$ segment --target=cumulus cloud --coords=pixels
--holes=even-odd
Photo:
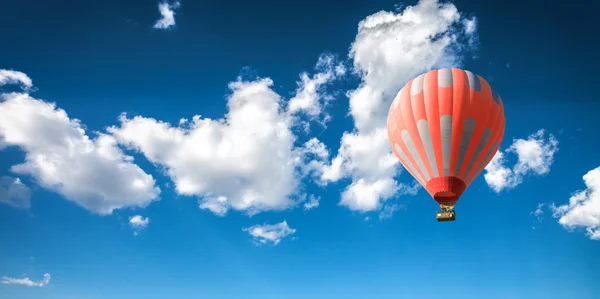
[[[543,175],[549,172],[554,159],[554,155],[558,150],[558,140],[551,134],[546,135],[546,131],[542,129],[531,135],[526,139],[516,139],[510,147],[503,152],[499,150],[490,162],[486,167],[484,177],[487,183],[494,191],[498,193],[505,189],[510,189],[515,187],[522,183],[524,178],[528,175]],[[507,166],[506,155],[515,153],[518,159],[516,163],[512,168]]]
[[[371,184],[367,183],[363,178],[355,181],[342,192],[340,205],[347,207],[352,210],[356,211],[365,212],[376,210],[380,208],[380,199],[382,198],[386,199],[395,194],[398,189],[397,184],[392,179],[378,180]]]
[[[219,216],[224,217],[228,211],[230,206],[228,202],[228,198],[225,196],[206,196],[197,202],[200,209],[208,210]]]
[[[242,81],[241,79],[228,85],[233,92],[228,99],[229,112],[224,119],[215,120],[195,115],[188,126],[174,126],[156,119],[137,116],[132,118],[122,115],[120,128],[115,126],[108,129],[123,145],[141,151],[153,164],[162,165],[175,184],[176,191],[180,194],[202,196],[200,207],[221,215],[231,208],[236,210],[247,211],[251,214],[265,210],[290,208],[295,202],[290,197],[294,194],[299,183],[299,178],[296,173],[300,161],[300,155],[294,147],[295,136],[290,129],[290,120],[281,109],[281,97],[271,89],[273,82],[269,79],[261,79],[254,81]]]
[[[147,227],[150,221],[150,218],[141,216],[142,215],[134,215],[136,216],[131,216],[129,219],[129,223],[132,228],[137,229],[143,229]]]
[[[294,145],[297,137],[292,130],[298,119],[286,107],[282,97],[272,90],[273,81],[267,77],[250,81],[239,79],[229,84],[230,92],[227,98],[228,113],[222,119],[208,119],[195,114],[190,121],[180,121],[178,127],[152,118],[140,116],[130,118],[124,114],[120,117],[120,124],[107,129],[121,144],[144,154],[154,165],[160,165],[175,184],[178,194],[199,197],[199,208],[212,211],[215,215],[224,216],[230,209],[246,212],[250,215],[267,210],[283,210],[297,205],[307,197],[300,192],[300,182],[304,175],[310,172],[306,164],[315,165],[307,160],[308,156],[323,159],[328,153],[320,141],[314,139],[299,147]],[[323,55],[318,64],[332,64],[324,61]]]
[[[0,203],[3,203],[18,209],[22,209],[24,210],[30,208],[30,202],[31,192],[30,188],[25,185],[21,182],[19,178],[13,178],[8,176],[4,176],[0,178]]]
[[[59,129],[49,126],[30,128],[44,131],[39,136],[29,134],[23,127],[11,126],[10,130],[19,130],[20,135],[13,134],[12,144],[22,147],[29,155],[24,164],[13,167],[14,172],[31,174],[45,187],[55,190],[89,209],[102,213],[110,213],[113,209],[128,206],[142,206],[157,198],[159,190],[154,185],[154,180],[133,163],[132,158],[122,153],[116,143],[143,153],[147,159],[164,170],[174,183],[178,194],[200,197],[199,207],[223,216],[231,209],[252,214],[267,210],[282,210],[304,202],[306,198],[300,187],[301,178],[310,172],[322,185],[349,177],[353,181],[342,193],[340,203],[354,210],[367,211],[384,208],[385,201],[400,193],[414,194],[413,183],[404,184],[394,181],[400,167],[388,144],[385,123],[387,108],[396,92],[411,78],[431,68],[458,65],[469,43],[476,35],[475,20],[462,17],[453,4],[442,4],[432,0],[423,0],[416,5],[407,7],[400,12],[378,12],[359,22],[358,32],[350,50],[354,72],[362,78],[359,87],[349,92],[350,111],[355,127],[353,131],[344,133],[337,154],[331,159],[326,148],[316,139],[299,147],[295,146],[296,137],[291,128],[302,123],[298,118],[303,115],[323,123],[330,117],[323,111],[332,97],[324,89],[326,84],[346,73],[346,68],[330,55],[321,55],[314,75],[302,74],[295,95],[286,103],[272,88],[273,82],[267,78],[246,81],[239,79],[229,85],[231,93],[228,97],[228,114],[220,119],[209,119],[196,115],[190,119],[182,118],[177,126],[147,117],[122,115],[118,126],[109,127],[108,134],[97,133],[98,137],[90,139],[78,120],[69,119],[64,111],[54,106],[22,94],[12,94],[0,104],[0,110],[13,115],[12,106],[25,106],[32,115],[20,115],[18,119],[39,119],[26,127],[41,122],[55,124]],[[155,28],[169,28],[175,24],[174,11],[180,4],[159,3],[162,19],[155,24]],[[0,144],[6,143],[5,131],[1,131]],[[38,108],[47,119],[36,115]],[[7,122],[0,118],[0,125]],[[88,165],[77,168],[73,165]]]
[[[289,227],[285,219],[283,222],[271,225],[266,224],[264,225],[255,225],[248,228],[244,228],[243,231],[248,232],[253,238],[257,245],[271,243],[275,245],[279,244],[282,239],[290,235],[295,234],[296,230]]]
[[[288,112],[294,114],[303,113],[310,117],[311,121],[321,117],[320,121],[324,124],[330,119],[329,115],[322,110],[333,97],[329,94],[325,93],[323,89],[326,84],[345,74],[346,70],[342,63],[337,63],[335,57],[329,54],[320,55],[316,68],[318,72],[311,77],[308,73],[304,72],[300,75],[300,80],[294,97],[292,97],[288,103]]]
[[[600,166],[583,175],[583,179],[586,186],[586,189],[575,192],[570,198],[568,203],[563,205],[557,206],[553,204],[551,206],[553,213],[553,217],[558,218],[561,225],[570,230],[580,227],[586,229],[587,236],[591,239],[596,240],[600,240]]]
[[[31,287],[43,287],[49,284],[51,278],[50,274],[47,273],[43,275],[43,279],[39,281],[33,281],[29,278],[28,277],[17,279],[19,278],[14,278],[8,277],[6,276],[2,277],[2,284],[16,284],[23,285]]]
[[[441,4],[434,0],[423,0],[414,6],[409,6],[399,12],[380,11],[367,17],[358,24],[358,32],[351,46],[350,55],[353,61],[354,71],[362,80],[358,88],[347,93],[350,103],[350,113],[354,121],[355,129],[351,132],[344,132],[337,155],[328,163],[324,163],[320,169],[320,178],[322,182],[333,182],[349,177],[353,181],[342,194],[341,204],[353,210],[365,212],[382,208],[384,202],[413,184],[399,184],[393,179],[399,173],[399,164],[388,143],[386,129],[386,114],[393,98],[403,85],[419,74],[433,68],[455,66],[459,65],[463,56],[474,45],[473,40],[477,33],[474,19],[465,20],[452,3]]]
[[[112,136],[96,132],[97,136],[93,138],[87,135],[83,125],[76,119],[71,119],[64,110],[57,108],[55,104],[36,99],[25,93],[2,93],[0,97],[0,142],[6,146],[16,146],[25,152],[25,162],[10,167],[12,172],[23,175],[31,175],[39,185],[59,193],[68,199],[94,212],[101,214],[109,214],[115,209],[135,206],[142,207],[157,199],[160,192],[152,176],[146,173],[133,162],[133,158],[123,153]]]
[[[324,186],[325,185],[320,178],[323,174],[324,169],[325,170],[327,161],[329,157],[329,152],[325,144],[316,138],[312,138],[306,142],[305,142],[301,149],[304,159],[304,164],[302,168],[303,175],[309,175],[311,174],[317,178],[316,182]]]
[[[273,81],[267,77],[245,82],[240,78],[229,85],[231,91],[227,102],[229,113],[222,119],[207,119],[197,115],[189,119],[181,118],[177,127],[152,118],[140,116],[129,118],[125,113],[120,116],[120,125],[107,128],[108,134],[94,131],[95,137],[90,137],[79,120],[69,118],[66,112],[55,105],[32,97],[26,93],[3,93],[0,103],[0,149],[9,146],[19,146],[26,154],[25,163],[13,166],[11,170],[18,174],[29,174],[43,187],[53,190],[95,213],[108,214],[118,208],[138,206],[143,207],[157,198],[160,192],[153,178],[133,163],[133,158],[124,154],[119,145],[123,145],[144,154],[146,158],[162,169],[171,178],[179,195],[199,196],[199,207],[222,216],[232,209],[252,214],[267,210],[283,210],[303,203],[307,198],[300,188],[300,183],[307,170],[308,156],[321,160],[327,158],[328,152],[321,142],[314,139],[301,146],[295,146],[296,136],[292,129],[299,121],[298,114],[305,113],[311,116],[323,115],[322,108],[327,100],[323,88],[325,84],[342,75],[346,71],[330,54],[319,57],[315,75],[302,74],[310,80],[302,82],[292,102],[310,98],[309,105],[289,106],[281,96],[272,90]],[[27,75],[12,72],[4,72],[3,82],[30,85]],[[304,206],[312,209],[317,206],[319,199],[313,196]]]
[[[177,1],[170,5],[168,2],[159,2],[158,6],[161,17],[154,25],[154,28],[159,29],[168,29],[175,25],[175,10],[180,7],[180,3],[181,2]]]

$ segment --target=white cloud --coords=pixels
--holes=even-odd
[[[542,209],[544,207],[545,203],[539,203],[536,207],[536,211],[535,209],[532,213],[531,211],[531,215],[538,217],[541,217],[544,213]]]
[[[6,176],[0,177],[0,202],[11,206],[18,209],[30,209],[30,204],[31,192],[30,188],[25,185],[21,182],[19,178],[14,178]]]
[[[244,228],[243,231],[247,232],[253,237],[255,241],[264,244],[266,244],[270,242],[274,245],[279,244],[282,239],[296,232],[296,230],[289,227],[285,219],[283,222],[271,225],[255,225],[248,228]]]
[[[212,212],[216,215],[221,217],[225,216],[229,208],[227,197],[223,196],[207,196],[202,199],[198,201],[199,207],[200,209],[204,209],[208,210]]]
[[[59,193],[68,199],[94,212],[101,214],[109,214],[115,209],[136,206],[142,207],[157,199],[160,192],[152,176],[146,173],[133,162],[133,158],[124,154],[119,148],[112,136],[100,133],[94,138],[89,137],[79,120],[69,118],[64,110],[57,108],[55,104],[36,99],[25,93],[0,93],[0,140],[7,146],[17,146],[25,152],[25,163],[12,166],[10,171],[23,175],[31,175],[39,185]]]
[[[320,55],[316,68],[319,71],[311,77],[304,71],[300,76],[301,80],[299,81],[295,96],[288,101],[288,111],[293,114],[302,112],[314,120],[323,114],[323,118],[321,121],[323,124],[329,120],[330,116],[322,111],[323,109],[332,98],[332,96],[324,92],[323,87],[332,81],[345,74],[345,67],[341,64],[336,64],[335,56],[327,54]]]
[[[352,184],[345,189],[342,194],[340,204],[347,207],[352,210],[366,212],[380,209],[381,200],[386,200],[395,194],[398,189],[396,182],[392,179],[379,180],[373,183],[368,183],[362,178],[357,181],[353,181]]]
[[[304,155],[303,175],[313,174],[317,179],[317,183],[322,184],[323,183],[321,179],[319,179],[323,174],[326,167],[326,162],[329,157],[329,152],[325,145],[321,141],[316,138],[312,138],[303,144],[301,150],[303,157]]]
[[[120,119],[122,125],[108,129],[119,142],[131,148],[140,150],[152,163],[163,166],[174,183],[179,194],[202,197],[199,203],[200,208],[209,210],[222,217],[230,209],[246,212],[252,214],[268,210],[283,210],[296,205],[303,199],[298,190],[304,167],[304,156],[309,154],[319,156],[325,155],[318,139],[308,142],[306,147],[293,147],[296,137],[291,130],[295,119],[282,108],[282,98],[270,88],[274,83],[267,78],[250,81],[243,81],[239,79],[229,85],[232,92],[228,97],[228,104],[229,113],[222,119],[214,120],[195,115],[189,124],[174,127],[167,123],[140,116],[129,118],[124,114]]]
[[[551,206],[553,210],[553,217],[558,218],[561,225],[568,229],[573,229],[577,227],[585,227],[589,238],[595,240],[600,240],[600,166],[582,176],[586,186],[585,190],[575,192],[570,198],[568,203],[557,207],[553,203]]]
[[[433,67],[454,66],[460,63],[463,39],[470,39],[476,35],[475,25],[463,20],[453,4],[442,4],[432,0],[424,0],[398,13],[381,11],[368,17],[359,23],[358,32],[350,50],[355,72],[362,77],[359,88],[348,93],[355,130],[344,134],[337,155],[329,162],[329,153],[317,139],[298,148],[293,146],[296,139],[290,128],[298,124],[297,115],[301,113],[324,122],[328,119],[324,109],[331,97],[323,91],[324,85],[347,72],[342,64],[336,64],[332,56],[325,55],[320,58],[315,75],[302,74],[295,96],[285,105],[271,87],[273,83],[269,78],[247,82],[240,79],[230,84],[232,92],[228,100],[229,113],[222,119],[214,120],[196,116],[188,122],[182,119],[177,127],[152,118],[137,116],[132,118],[122,115],[119,126],[109,128],[110,135],[101,134],[95,139],[88,138],[77,120],[69,120],[63,110],[49,110],[64,115],[66,125],[80,143],[67,142],[60,134],[54,142],[62,145],[60,158],[72,151],[99,165],[108,159],[99,152],[110,152],[113,159],[108,169],[115,172],[113,165],[124,165],[121,176],[142,178],[144,192],[136,193],[133,200],[113,201],[119,196],[108,196],[103,192],[113,186],[68,176],[74,183],[62,177],[40,172],[62,170],[72,159],[58,159],[62,164],[46,169],[44,164],[38,165],[35,173],[32,167],[13,168],[49,180],[44,185],[58,191],[92,210],[109,212],[118,207],[146,204],[158,195],[158,188],[154,188],[154,180],[131,162],[131,158],[123,154],[115,144],[115,140],[144,154],[151,162],[163,167],[174,183],[178,194],[200,196],[199,207],[224,216],[230,208],[251,214],[267,210],[279,210],[294,206],[306,198],[299,190],[300,178],[309,171],[323,184],[350,177],[353,181],[342,194],[341,203],[355,210],[366,211],[383,208],[383,202],[401,192],[413,194],[412,185],[398,184],[393,178],[398,174],[399,165],[388,144],[385,123],[387,109],[394,95],[409,79]],[[172,5],[162,2],[158,5],[163,18],[156,23],[155,28],[168,28],[175,24],[173,9],[180,7],[178,2]],[[65,187],[65,183],[73,188],[85,188],[86,197]],[[121,179],[117,193],[121,195],[125,185],[132,180]],[[89,148],[93,154],[82,154],[80,150]],[[34,150],[46,153],[42,145]],[[310,162],[305,160],[307,156],[314,157]],[[48,164],[48,160],[35,161]]]
[[[32,287],[42,287],[48,285],[51,277],[50,274],[47,273],[43,275],[43,279],[39,281],[33,281],[29,278],[27,277],[19,279],[17,278],[6,277],[6,276],[2,277],[2,281],[0,281],[4,284],[18,284],[27,286]]]
[[[122,153],[118,143],[139,151],[157,166],[162,167],[175,184],[177,194],[200,196],[199,207],[222,216],[232,209],[252,214],[267,210],[281,210],[300,205],[306,198],[299,185],[309,162],[305,157],[313,157],[320,160],[327,158],[328,152],[321,142],[314,139],[299,147],[295,147],[296,136],[291,129],[300,121],[287,107],[281,96],[272,90],[273,82],[268,78],[245,81],[240,78],[229,85],[231,93],[228,97],[228,114],[222,119],[207,119],[197,115],[191,119],[181,118],[177,127],[142,115],[130,119],[124,113],[120,118],[120,125],[107,128],[108,134],[96,132],[97,138],[89,137],[79,120],[69,118],[64,110],[57,108],[55,104],[36,99],[25,93],[3,93],[0,105],[0,146],[19,146],[26,154],[25,163],[11,167],[14,173],[32,175],[41,186],[57,192],[88,209],[101,214],[110,214],[114,209],[136,206],[142,207],[157,199],[160,192],[153,178],[133,163],[133,158]],[[316,69],[328,73],[331,79],[346,72],[341,65],[335,65],[333,56],[324,55],[319,58]],[[314,105],[322,105],[324,94],[318,91]],[[319,200],[315,198],[306,205],[313,208]],[[317,85],[320,89],[328,80],[319,80]],[[319,78],[319,73],[311,78]]]
[[[393,98],[403,85],[419,74],[433,68],[455,66],[459,65],[462,58],[462,53],[474,44],[471,40],[476,37],[475,18],[465,27],[461,20],[461,15],[452,3],[441,4],[433,0],[423,0],[414,6],[409,6],[399,13],[381,11],[367,17],[358,24],[358,32],[351,46],[350,56],[353,60],[354,69],[363,79],[358,88],[348,93],[350,101],[350,113],[354,119],[355,130],[344,134],[337,154],[330,163],[322,165],[320,179],[324,182],[333,182],[348,177],[352,178],[352,182],[342,194],[341,204],[358,211],[365,212],[382,208],[382,203],[408,187],[393,180],[399,170],[399,164],[391,149],[387,139],[386,122],[388,108]]]
[[[388,134],[382,129],[367,135],[345,133],[342,138],[342,147],[338,150],[338,154],[328,165],[325,161],[329,154],[322,144],[316,142],[304,146],[308,148],[319,148],[320,155],[316,156],[314,160],[307,164],[307,168],[317,176],[319,183],[324,184],[337,181],[350,175],[354,178],[352,184],[342,192],[340,204],[346,206],[351,209],[365,212],[378,209],[381,200],[386,200],[395,194],[399,190],[404,188],[404,184],[399,184],[392,178],[397,171],[398,163],[396,157],[389,153],[389,145],[383,135]]]
[[[316,160],[320,160],[327,159],[329,155],[329,153],[325,145],[320,141],[316,138],[312,138],[304,144],[304,149],[307,154],[311,154],[315,156]]]
[[[549,172],[554,159],[554,155],[558,150],[558,142],[554,135],[550,134],[546,137],[546,132],[542,129],[531,135],[526,139],[516,139],[510,147],[504,152],[498,151],[490,162],[486,167],[484,177],[487,183],[494,191],[498,193],[505,189],[514,188],[523,182],[524,177],[530,174],[539,175],[543,175]],[[505,156],[510,153],[516,154],[518,159],[517,163],[511,168],[506,166],[507,162]]]
[[[307,202],[305,203],[304,204],[304,210],[310,210],[316,208],[320,205],[320,200],[321,198],[317,196],[315,196],[311,194],[309,197]]]
[[[477,33],[476,35],[477,22],[477,18],[475,17],[471,17],[473,18],[463,20],[463,28],[464,32],[468,35],[468,37],[465,41],[468,46],[469,47],[473,49],[477,48],[478,41],[479,41]]]
[[[350,94],[351,112],[359,131],[371,131],[385,126],[387,113],[391,100],[405,83],[417,75],[435,67],[454,66],[460,63],[461,55],[454,50],[462,47],[458,42],[461,37],[467,37],[473,35],[474,31],[467,34],[459,29],[460,14],[452,3],[441,4],[434,0],[423,0],[414,6],[409,6],[403,11],[399,13],[381,11],[367,17],[359,23],[358,32],[352,45],[350,55],[353,59],[355,70],[361,74],[363,79],[361,86]]]
[[[154,24],[154,28],[159,29],[166,29],[170,28],[175,25],[175,10],[180,7],[180,3],[181,2],[177,1],[172,4],[165,2],[160,2],[158,5],[159,11],[162,17]]]
[[[543,209],[546,204],[544,203],[539,203],[534,211],[529,214],[533,216],[537,219],[536,220],[534,226],[531,228],[535,229],[538,227],[535,225],[543,222],[544,214],[544,213]]]
[[[469,19],[465,19],[464,18],[463,23],[465,27],[465,31],[467,34],[471,34],[475,33],[477,24],[477,20],[476,18],[473,18]]]
[[[129,219],[129,223],[132,228],[138,230],[145,229],[148,225],[150,221],[150,218],[146,217],[142,217],[141,215],[134,215],[136,216],[131,216]]]
[[[385,205],[379,214],[379,219],[382,220],[388,219],[392,218],[393,214],[397,211],[405,207],[404,205],[394,204],[389,204]]]
[[[24,86],[27,90],[27,88],[31,88],[33,86],[32,81],[25,73],[17,71],[12,70],[0,69],[0,86],[6,85],[9,84],[16,84]]]

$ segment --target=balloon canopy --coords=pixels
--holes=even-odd
[[[387,125],[389,141],[395,154],[401,163],[435,200],[443,210],[451,210],[465,190],[491,160],[498,149],[503,138],[505,126],[505,119],[503,103],[500,97],[483,78],[471,72],[457,68],[446,68],[430,71],[411,80],[400,90],[390,106]]]

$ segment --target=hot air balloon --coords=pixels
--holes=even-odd
[[[505,126],[505,116],[501,98],[483,78],[471,72],[457,68],[446,68],[427,72],[418,76],[410,81],[400,90],[390,106],[387,125],[389,142],[395,154],[403,166],[427,191],[441,208],[436,215],[437,221],[453,221],[457,218],[453,208],[465,190],[489,163],[498,149],[503,138]]]

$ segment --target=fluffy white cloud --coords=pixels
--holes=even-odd
[[[0,139],[5,146],[17,146],[25,152],[25,163],[11,166],[12,173],[31,175],[42,187],[58,192],[70,200],[94,212],[101,214],[109,214],[115,209],[134,206],[142,207],[157,199],[160,192],[152,176],[146,173],[133,162],[133,158],[124,154],[119,148],[112,136],[100,133],[94,139],[88,136],[79,120],[69,118],[64,110],[57,108],[55,104],[36,99],[25,93],[0,93]]]
[[[29,209],[30,203],[31,192],[30,188],[25,185],[21,182],[19,178],[14,178],[6,176],[0,177],[0,203],[3,203],[9,205],[18,209]]]
[[[414,193],[412,185],[398,184],[394,179],[399,169],[397,160],[391,152],[385,131],[385,114],[393,96],[409,79],[433,67],[456,65],[460,60],[465,40],[471,40],[476,34],[475,19],[463,20],[453,4],[441,4],[433,0],[424,0],[414,6],[405,8],[402,12],[378,12],[361,21],[350,52],[355,72],[363,78],[360,87],[348,93],[355,130],[345,133],[336,156],[329,163],[329,153],[317,139],[300,147],[294,147],[296,137],[290,129],[299,124],[298,115],[303,114],[323,122],[329,118],[323,110],[331,96],[324,92],[324,84],[346,73],[345,68],[329,55],[322,56],[316,68],[318,73],[311,76],[302,73],[296,94],[287,104],[283,104],[280,96],[271,89],[271,79],[261,79],[250,82],[239,80],[230,84],[232,92],[228,100],[229,113],[222,119],[214,120],[195,116],[190,120],[184,119],[176,126],[154,119],[138,116],[132,118],[122,115],[119,126],[109,128],[110,135],[101,134],[95,139],[88,138],[78,121],[68,119],[65,112],[51,106],[49,110],[65,116],[69,135],[45,134],[61,145],[59,158],[74,151],[76,156],[68,159],[33,160],[13,169],[42,178],[42,185],[53,188],[90,209],[107,213],[118,207],[145,204],[159,194],[152,180],[115,146],[115,141],[142,152],[153,163],[163,167],[175,184],[178,194],[200,196],[199,207],[224,216],[230,208],[251,214],[266,210],[281,210],[295,205],[306,199],[299,189],[300,180],[305,173],[313,173],[322,184],[350,177],[353,181],[342,194],[341,204],[362,212],[384,207],[384,202],[399,192]],[[158,5],[163,18],[156,23],[155,28],[168,28],[175,24],[173,11],[180,5],[162,2]],[[91,178],[92,170],[106,164],[104,160],[112,161],[106,169],[115,172],[114,165],[122,165],[117,176],[106,175],[107,180],[83,181]],[[70,172],[85,172],[87,176],[66,177],[61,171],[71,164],[82,165],[78,157],[95,166],[76,169]],[[132,176],[139,178],[133,183],[145,192],[126,190]],[[38,144],[34,151],[53,155],[55,151]],[[117,200],[125,191],[135,195],[127,200]],[[32,103],[42,107],[46,103],[29,98]],[[79,142],[67,141],[73,133]],[[120,182],[115,191],[111,180]],[[307,162],[307,156],[314,158]],[[26,148],[23,142],[19,146]]]
[[[331,117],[322,110],[333,97],[323,92],[323,88],[326,84],[345,74],[346,70],[342,64],[336,62],[335,57],[328,54],[320,55],[316,68],[318,72],[311,77],[308,73],[304,72],[300,75],[300,80],[295,95],[288,103],[288,109],[289,113],[293,114],[302,112],[309,116],[313,120],[323,115],[323,119],[320,121],[324,124]]]
[[[530,174],[539,175],[543,175],[549,172],[554,159],[554,155],[558,150],[558,140],[550,133],[547,138],[545,131],[542,129],[524,139],[516,139],[510,147],[504,152],[498,151],[490,162],[486,167],[484,177],[487,183],[494,191],[498,193],[505,189],[514,188],[523,182],[524,177]],[[516,154],[518,159],[515,165],[511,168],[506,166],[507,162],[505,156],[510,153]]]
[[[300,181],[308,169],[306,156],[321,160],[327,158],[328,152],[321,142],[314,139],[299,147],[295,146],[296,137],[292,129],[299,121],[298,113],[305,113],[312,117],[321,115],[328,96],[323,92],[324,85],[344,73],[345,69],[330,55],[322,55],[316,67],[318,72],[308,81],[300,81],[298,91],[292,102],[310,98],[309,105],[289,106],[271,89],[273,82],[267,78],[248,81],[238,80],[230,84],[231,93],[228,98],[229,113],[221,120],[204,119],[197,115],[190,120],[183,117],[175,127],[155,119],[138,116],[129,119],[124,113],[120,118],[120,125],[107,128],[108,134],[96,132],[97,138],[89,138],[79,120],[69,118],[64,110],[56,108],[55,104],[36,99],[25,93],[6,93],[1,95],[0,110],[0,149],[9,146],[18,146],[26,152],[26,162],[12,167],[14,173],[32,175],[41,186],[55,191],[96,213],[107,214],[118,208],[133,206],[144,206],[157,199],[160,191],[155,185],[154,179],[133,163],[133,158],[124,154],[116,142],[141,152],[152,162],[165,170],[175,184],[178,194],[200,196],[199,207],[223,216],[231,209],[242,211],[252,214],[266,210],[281,210],[303,203],[307,197],[300,190]],[[5,83],[20,83],[27,88],[32,81],[21,72],[2,72]],[[305,205],[309,208],[315,208],[319,199],[312,197]],[[302,78],[309,78],[305,72]]]
[[[434,0],[423,0],[414,6],[408,6],[401,13],[381,11],[367,17],[358,24],[358,32],[351,46],[350,56],[353,60],[354,69],[363,79],[358,88],[348,93],[350,101],[350,113],[354,120],[355,130],[344,134],[337,154],[330,163],[324,164],[320,169],[322,182],[331,182],[350,177],[353,181],[342,194],[341,204],[355,210],[364,212],[379,209],[385,206],[384,202],[406,188],[404,184],[398,184],[394,179],[399,169],[399,164],[388,143],[386,129],[386,114],[393,98],[403,85],[415,76],[432,68],[454,66],[459,65],[463,53],[475,44],[473,40],[476,36],[475,19],[466,22],[452,3],[441,4]]]
[[[279,244],[282,239],[296,232],[296,230],[289,227],[285,219],[283,222],[271,225],[266,224],[264,225],[255,225],[248,228],[244,228],[243,231],[247,232],[253,237],[255,241],[263,244],[266,244],[270,242],[274,245]]]
[[[228,200],[226,196],[205,196],[203,199],[199,200],[199,208],[209,210],[216,215],[221,217],[225,216],[229,209],[229,205]]]
[[[280,108],[281,97],[270,88],[273,83],[269,78],[250,82],[238,81],[229,84],[232,92],[228,100],[229,112],[224,119],[216,120],[194,116],[189,126],[175,126],[150,118],[138,116],[132,118],[122,115],[120,127],[112,127],[108,129],[122,144],[140,151],[153,163],[164,166],[167,173],[172,179],[179,194],[203,196],[200,207],[208,209],[218,214],[223,214],[230,208],[254,213],[265,210],[276,209],[284,209],[292,206],[294,202],[290,197],[295,191],[299,182],[296,170],[301,161],[299,153],[294,150],[295,136],[290,129],[290,120]]]
[[[392,179],[384,179],[378,180],[373,183],[368,183],[362,178],[355,181],[342,192],[340,205],[345,206],[354,211],[366,212],[380,209],[381,199],[386,200],[395,194],[398,189],[396,182]]]
[[[434,67],[454,66],[459,64],[462,56],[458,51],[464,48],[460,41],[474,37],[477,32],[473,25],[465,28],[460,23],[461,17],[456,7],[450,3],[442,4],[435,0],[423,0],[414,6],[409,6],[399,13],[381,11],[367,17],[359,23],[358,32],[351,47],[350,55],[353,60],[355,70],[362,75],[363,81],[359,88],[350,93],[351,113],[355,120],[356,128],[360,131],[370,131],[385,126],[386,116],[391,100],[405,83],[417,75]]]
[[[25,73],[17,71],[12,70],[0,69],[0,86],[2,86],[8,84],[18,84],[23,86],[26,88],[30,88],[33,86],[32,81]]]
[[[158,5],[159,11],[162,17],[154,24],[154,28],[159,29],[166,29],[170,28],[175,25],[175,10],[180,7],[180,3],[181,2],[177,1],[170,5],[168,2],[160,2]]]
[[[129,219],[129,223],[132,228],[137,229],[143,229],[147,227],[150,221],[150,218],[146,217],[142,217],[141,215],[134,215],[136,216],[131,216]]]
[[[327,159],[329,155],[329,153],[325,145],[320,141],[316,138],[312,138],[304,144],[304,147],[306,154],[310,154],[314,155],[315,161],[324,160],[322,159]]]
[[[559,218],[559,223],[568,229],[573,229],[577,227],[582,227],[586,228],[587,234],[592,240],[600,240],[600,166],[590,171],[582,177],[586,186],[585,190],[575,192],[569,199],[569,203],[559,206],[551,205],[553,212],[553,217]]]
[[[294,147],[296,137],[291,128],[298,123],[291,110],[283,109],[283,98],[271,89],[273,82],[268,78],[246,81],[239,79],[229,85],[231,91],[227,103],[229,112],[224,118],[214,120],[195,115],[190,122],[182,120],[177,127],[155,119],[138,116],[130,118],[122,114],[119,126],[109,127],[108,131],[123,145],[141,152],[152,162],[163,167],[174,183],[178,194],[200,196],[199,207],[222,216],[232,209],[253,214],[267,210],[282,210],[296,205],[307,198],[299,190],[300,181],[308,169],[306,156],[322,159],[328,155],[324,146],[316,139],[311,140],[301,147]],[[330,61],[323,63],[323,56],[318,64],[332,65]]]
[[[42,287],[48,285],[51,277],[50,274],[47,273],[43,275],[43,279],[39,281],[33,281],[29,278],[27,277],[19,279],[17,278],[6,277],[6,276],[2,277],[2,281],[0,281],[4,284],[18,284],[27,286],[32,287]]]

